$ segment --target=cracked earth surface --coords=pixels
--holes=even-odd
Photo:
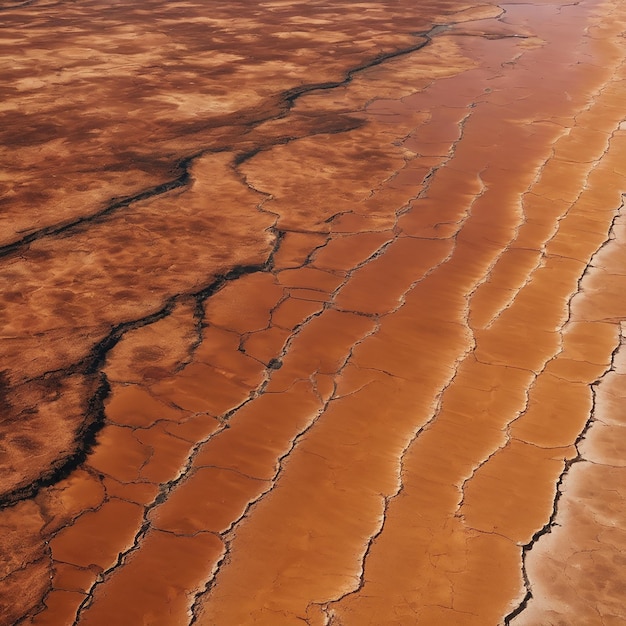
[[[33,1],[0,4],[0,43],[3,55],[0,246],[2,368],[0,406],[0,624],[325,625],[438,624],[620,624],[626,622],[626,529],[623,432],[626,424],[626,210],[626,8],[618,1],[477,3],[450,0],[343,3],[331,1],[117,3]]]

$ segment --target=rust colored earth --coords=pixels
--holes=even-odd
[[[318,626],[453,625],[614,625],[626,623],[626,153],[626,6],[619,0],[490,1],[434,0],[214,2],[5,0],[0,6],[2,99],[0,103],[0,339],[0,625]]]

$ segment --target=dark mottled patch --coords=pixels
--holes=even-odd
[[[11,438],[11,442],[17,447],[24,451],[29,452],[35,452],[39,450],[41,446],[41,442],[33,438],[26,435],[16,435]]]

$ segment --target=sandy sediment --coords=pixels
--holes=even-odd
[[[1,110],[8,167],[3,179],[3,334],[2,473],[0,614],[4,623],[54,624],[520,624],[619,623],[626,618],[622,604],[624,527],[621,447],[625,310],[623,197],[626,159],[624,10],[619,1],[550,4],[384,3],[353,4],[278,2],[254,8],[236,3],[209,11],[203,3],[94,6],[24,3],[3,7],[5,50],[28,50],[7,72],[8,95]]]

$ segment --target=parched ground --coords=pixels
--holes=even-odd
[[[618,625],[626,622],[626,135],[626,8],[620,0],[482,3],[445,0],[210,2],[2,0],[0,4],[0,591],[0,624],[217,626],[554,625]]]

